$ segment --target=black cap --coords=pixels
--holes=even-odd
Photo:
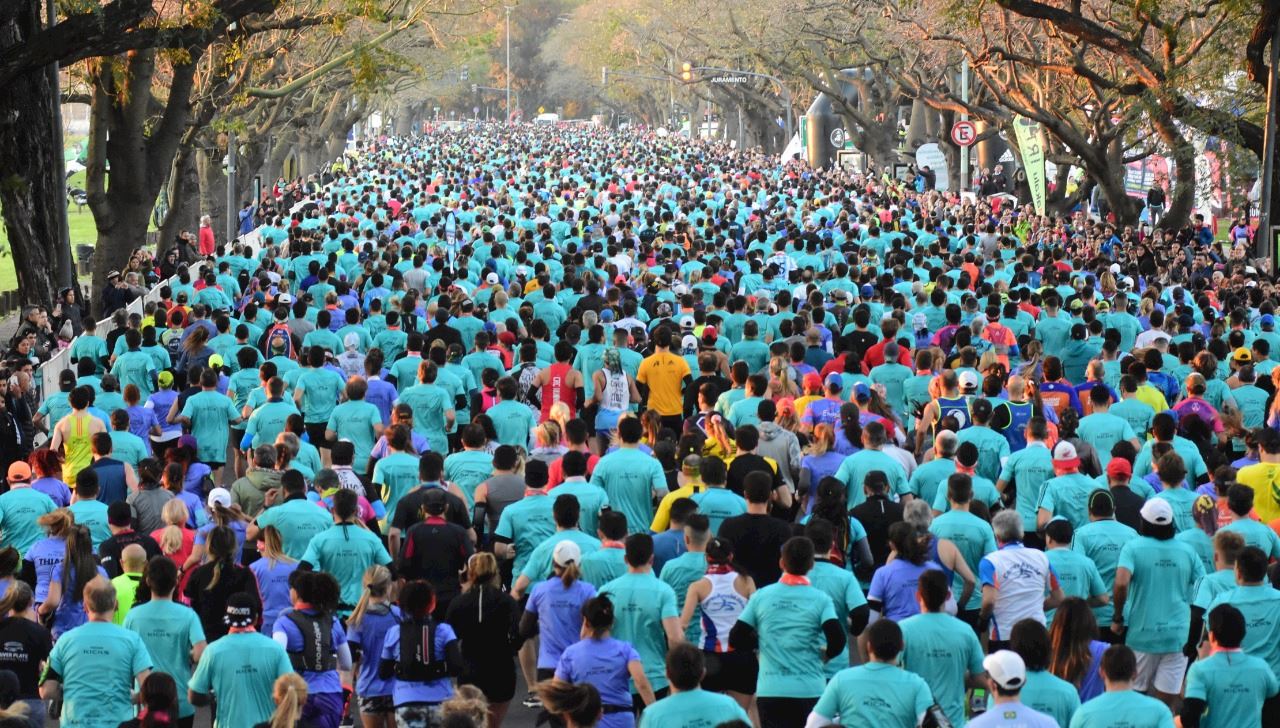
[[[1070,333],[1072,339],[1079,340],[1085,340],[1087,337],[1087,329],[1085,325],[1080,323],[1077,323],[1072,326]]]
[[[241,592],[231,595],[228,599],[223,620],[227,627],[240,628],[252,627],[257,621],[260,611],[257,601],[245,593]]]
[[[423,494],[423,507],[426,512],[431,515],[440,515],[444,513],[447,508],[448,502],[447,494],[444,489],[437,487],[428,487]]]

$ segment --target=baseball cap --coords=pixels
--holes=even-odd
[[[1271,314],[1263,314],[1260,318],[1259,322],[1261,326],[1274,326],[1275,322],[1275,317]]]
[[[1080,299],[1077,298],[1070,303],[1069,308],[1072,310],[1082,310],[1084,306],[1084,302]]]
[[[345,348],[349,350],[358,348],[360,341],[358,334],[354,333],[349,333],[344,338],[343,342]]]
[[[691,354],[696,352],[698,347],[698,340],[693,334],[686,334],[681,340],[681,346],[683,353],[687,353]]]
[[[30,480],[32,475],[31,467],[25,462],[21,461],[16,461],[10,465],[8,470],[7,479],[9,483],[25,482]]]
[[[224,365],[224,361],[221,355],[217,354],[213,354],[207,359],[208,367],[212,369],[219,369]]]
[[[825,382],[825,386],[832,388],[838,391],[843,390],[843,379],[839,373],[834,373],[834,372],[826,376]]]
[[[1132,475],[1132,466],[1126,459],[1119,457],[1113,457],[1107,466],[1107,476],[1110,478],[1130,478]]]
[[[486,275],[485,280],[486,284],[490,285],[494,285],[499,283],[499,279],[498,275],[494,272],[490,272]]]
[[[856,400],[863,401],[870,399],[870,387],[864,382],[855,382],[852,391],[853,395]]]
[[[107,279],[112,280],[120,277],[120,271],[112,269],[107,274]]]
[[[703,330],[703,338],[704,342],[713,343],[718,339],[718,330],[713,326],[706,326]]]
[[[235,628],[243,628],[252,627],[256,622],[259,615],[258,602],[245,593],[241,592],[231,595],[228,599],[223,621],[227,626]]]
[[[822,378],[818,373],[810,372],[803,377],[803,386],[806,390],[818,388],[822,387]]]
[[[447,493],[441,488],[431,487],[424,490],[423,495],[423,507],[426,512],[433,515],[438,515],[442,513],[446,510],[448,502]]]
[[[600,311],[599,318],[599,322],[606,323],[613,322],[615,317],[612,309],[608,308],[605,308]]]
[[[168,387],[172,385],[174,380],[174,376],[172,372],[168,371],[163,371],[158,374],[157,379],[158,382],[161,387]]]
[[[1235,362],[1240,363],[1250,363],[1252,360],[1252,355],[1250,350],[1245,347],[1240,347],[1235,350],[1232,357]]]
[[[1073,444],[1066,441],[1060,441],[1055,447],[1053,453],[1053,461],[1057,463],[1062,463],[1064,464],[1073,462],[1078,464],[1079,460],[1077,452]]]
[[[277,302],[280,304],[289,305],[293,303],[293,299],[291,295],[287,293],[281,293],[277,298]]]
[[[680,318],[680,324],[682,329],[693,329],[695,325],[695,321],[693,316],[686,315]]]
[[[558,542],[554,548],[552,556],[554,565],[563,567],[575,563],[580,563],[582,556],[581,549],[577,543],[569,540]]]
[[[870,284],[863,284],[860,289],[861,298],[871,298],[875,295],[875,291],[874,287]]]
[[[976,373],[967,370],[959,373],[958,379],[961,390],[970,389],[976,389],[979,383]]]
[[[1072,326],[1070,332],[1071,338],[1077,340],[1085,340],[1087,337],[1087,327],[1083,324],[1077,323]]]
[[[1146,501],[1140,510],[1140,514],[1143,520],[1154,525],[1168,525],[1172,523],[1173,519],[1173,511],[1168,501],[1158,498],[1153,498]]]
[[[218,505],[229,509],[232,503],[230,491],[222,487],[216,487],[210,491],[207,497],[207,505],[211,507]]]
[[[1026,681],[1026,670],[1024,660],[1015,652],[1008,650],[999,650],[984,658],[983,663],[984,668],[993,681],[1002,688],[1006,690],[1016,690],[1022,688]]]

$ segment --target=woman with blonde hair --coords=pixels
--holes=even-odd
[[[269,525],[261,528],[257,535],[257,548],[260,558],[250,564],[249,568],[254,577],[263,602],[263,616],[260,630],[269,635],[280,613],[291,606],[289,591],[289,578],[298,566],[298,562],[284,553],[282,546],[282,538],[275,526]]]
[[[74,514],[69,509],[60,509],[43,515],[37,519],[37,523],[45,532],[46,536],[31,546],[23,557],[22,580],[34,586],[35,603],[39,605],[46,600],[52,580],[52,573],[65,556],[67,533],[76,526]]]
[[[549,465],[564,455],[569,450],[562,442],[562,427],[553,418],[534,427],[535,446],[529,455],[530,459],[539,460]]]
[[[181,594],[190,572],[182,572],[182,568],[187,562],[194,548],[195,531],[187,526],[190,517],[186,506],[182,500],[175,498],[165,503],[161,514],[164,526],[151,532],[151,537],[160,547],[163,554],[175,563],[180,572],[180,580],[177,593]]]
[[[818,485],[824,478],[832,476],[838,471],[846,456],[834,450],[835,441],[834,430],[830,424],[822,423],[814,427],[812,439],[800,464],[799,491],[801,495],[801,512],[805,515],[809,515],[816,497]]]
[[[450,603],[446,620],[454,629],[460,641],[464,667],[458,679],[459,686],[472,685],[480,690],[488,702],[488,728],[498,728],[503,723],[516,688],[516,672],[515,655],[522,641],[517,632],[521,613],[518,603],[502,589],[498,562],[492,553],[480,552],[472,555],[466,566],[463,582],[463,592]]]
[[[308,686],[303,677],[296,672],[290,672],[278,677],[274,684],[272,695],[277,707],[269,720],[256,724],[253,728],[309,728],[311,724],[303,721],[302,714],[308,695]]]
[[[381,679],[378,673],[381,655],[387,631],[399,622],[400,610],[394,603],[392,592],[394,584],[389,570],[383,565],[374,565],[365,570],[362,580],[364,592],[348,620],[347,635],[354,661],[352,670],[356,677],[356,692],[364,728],[396,728],[393,698],[393,681]]]
[[[793,398],[800,395],[800,391],[791,375],[791,369],[790,364],[785,357],[776,356],[770,359],[768,368],[769,372],[768,397],[775,401],[784,398]]]

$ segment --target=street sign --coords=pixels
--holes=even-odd
[[[952,128],[951,133],[951,140],[958,146],[963,147],[967,147],[973,144],[976,139],[977,135],[976,125],[971,121],[963,120],[955,123]]]
[[[844,147],[847,136],[846,131],[841,127],[837,127],[830,132],[830,141],[833,146],[839,149]]]

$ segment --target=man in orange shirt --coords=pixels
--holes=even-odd
[[[654,353],[642,361],[637,374],[637,383],[646,386],[643,393],[646,408],[656,410],[661,418],[663,427],[669,428],[678,434],[683,430],[683,387],[692,380],[690,368],[684,358],[670,353],[672,334],[669,328],[662,326],[655,331],[653,337]]]

